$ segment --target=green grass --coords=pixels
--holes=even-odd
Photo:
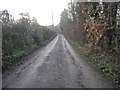
[[[101,51],[97,53],[91,52],[90,49],[89,49],[87,44],[83,46],[84,45],[81,45],[76,42],[74,42],[74,41],[67,38],[68,41],[73,47],[80,55],[80,56],[84,59],[96,69],[97,69],[104,74],[104,75],[108,77],[108,79],[112,82],[115,87],[120,87],[120,74],[119,69],[118,71],[119,65],[114,61],[117,59],[118,59],[114,54],[112,55],[111,53],[111,55],[104,53]]]
[[[38,47],[37,45],[32,45],[30,48],[24,49],[20,51],[21,50],[14,51],[11,55],[3,56],[2,57],[2,68],[3,70],[8,69],[10,65],[11,65],[15,62],[19,60],[23,57],[27,55],[32,52],[32,51]]]

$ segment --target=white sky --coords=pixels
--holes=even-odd
[[[27,12],[30,13],[30,17],[31,16],[34,17],[32,16],[36,17],[36,20],[37,18],[39,24],[42,25],[51,25],[52,23],[52,12],[53,10],[54,19],[54,23],[56,26],[59,22],[60,20],[60,16],[61,12],[65,9],[63,8],[67,8],[67,4],[69,0],[0,0],[0,11],[7,9],[14,17],[15,15],[15,18],[18,18],[19,13],[23,12],[23,13]]]

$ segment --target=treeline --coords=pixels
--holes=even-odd
[[[60,24],[61,30],[62,30],[64,35],[71,40],[78,43],[77,44],[82,47],[80,48],[81,47],[78,48],[84,56],[89,58],[88,61],[89,61],[96,67],[102,71],[105,75],[109,77],[109,78],[115,85],[120,86],[120,71],[119,73],[120,67],[120,3],[118,2],[70,2],[68,5],[68,9],[66,9],[62,12],[61,16],[61,20]]]
[[[37,22],[36,18],[33,17],[33,19],[30,18],[29,13],[22,13],[20,14],[21,18],[18,20],[14,20],[14,17],[11,15],[10,14],[7,10],[5,10],[1,12],[2,28],[2,65],[3,69],[7,69],[9,66],[10,65],[17,60],[31,52],[37,48],[38,48],[44,45],[54,38],[56,36],[56,32],[47,28],[47,27],[39,25]]]

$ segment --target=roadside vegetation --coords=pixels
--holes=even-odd
[[[66,37],[70,43],[80,54],[80,56],[81,56],[87,60],[90,64],[101,71],[104,75],[108,77],[108,79],[112,82],[115,87],[120,87],[120,3],[118,2],[70,2],[68,5],[68,9],[66,9],[62,12],[61,17],[60,27],[62,31],[62,32]]]
[[[47,28],[47,27],[39,25],[35,17],[34,17],[31,19],[29,15],[29,13],[22,13],[20,14],[21,18],[18,20],[14,20],[14,17],[6,10],[5,10],[1,12],[2,28],[2,68],[3,70],[8,69],[10,65],[11,65],[16,61],[20,60],[23,56],[27,55],[32,52],[36,49],[41,47],[48,43],[50,41],[56,36],[56,32]]]
[[[118,84],[120,76],[119,76],[120,74],[118,69],[116,71],[116,67],[117,68],[119,68],[118,64],[112,61],[115,59],[117,59],[117,55],[116,57],[115,54],[108,55],[108,54],[101,52],[100,51],[96,53],[95,52],[91,52],[89,47],[87,46],[89,45],[83,46],[82,47],[79,43],[69,39],[67,39],[69,42],[73,47],[79,54],[83,60],[85,60],[93,67],[99,71],[112,82],[114,87],[118,87]],[[112,62],[109,62],[110,61]]]

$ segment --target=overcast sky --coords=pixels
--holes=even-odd
[[[15,15],[15,18],[19,18],[19,13],[24,12],[22,13],[29,12],[30,14],[30,16],[34,17],[33,16],[37,18],[39,24],[44,25],[51,25],[52,23],[52,12],[53,10],[54,19],[54,23],[56,26],[59,22],[60,20],[60,16],[61,12],[65,9],[63,8],[67,8],[67,4],[69,0],[0,0],[0,11],[7,9],[14,17]]]

